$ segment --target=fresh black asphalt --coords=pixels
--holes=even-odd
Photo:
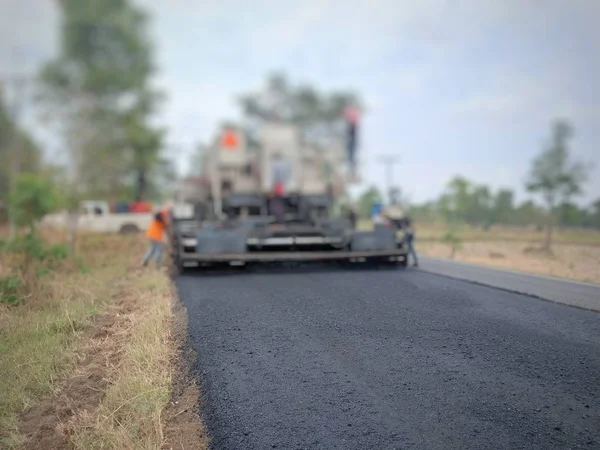
[[[326,266],[312,270],[184,275],[175,280],[189,315],[190,342],[197,352],[197,367],[202,394],[200,409],[215,449],[600,449],[600,314],[417,270],[349,271],[328,270]]]

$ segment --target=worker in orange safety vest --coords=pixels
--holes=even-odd
[[[165,231],[167,230],[169,218],[169,208],[164,208],[155,214],[146,232],[146,237],[149,239],[150,243],[148,250],[145,255],[142,262],[143,266],[147,266],[152,256],[155,256],[157,268],[161,266]]]

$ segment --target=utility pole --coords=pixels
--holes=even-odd
[[[21,170],[21,160],[23,149],[22,145],[23,141],[19,127],[22,114],[25,106],[26,96],[26,89],[28,85],[32,80],[28,77],[23,75],[13,75],[0,78],[1,87],[0,98],[6,98],[7,86],[12,87],[13,96],[12,107],[7,108],[9,112],[13,127],[11,139],[10,162],[9,187],[9,197],[14,194],[17,177]],[[13,212],[9,209],[9,240],[12,240],[16,234],[16,225]]]
[[[399,156],[395,155],[385,155],[379,158],[379,163],[384,165],[385,169],[386,177],[386,190],[388,197],[388,199],[391,203],[391,195],[393,179],[394,170],[395,166],[400,160]]]

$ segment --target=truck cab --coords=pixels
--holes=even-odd
[[[112,213],[107,202],[103,201],[87,200],[79,204],[77,225],[78,229],[91,232],[108,233],[134,234],[144,230],[148,227],[153,217],[153,213]],[[43,225],[60,228],[65,228],[68,221],[68,213],[65,211],[48,215],[42,221]]]

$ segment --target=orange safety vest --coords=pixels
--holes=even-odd
[[[239,138],[236,132],[232,130],[226,130],[224,134],[221,139],[221,146],[228,149],[235,149],[239,147]]]
[[[155,218],[154,217],[147,230],[146,235],[149,239],[156,241],[163,241],[164,233],[167,227],[167,215],[165,211],[161,211],[163,219],[163,223]]]

